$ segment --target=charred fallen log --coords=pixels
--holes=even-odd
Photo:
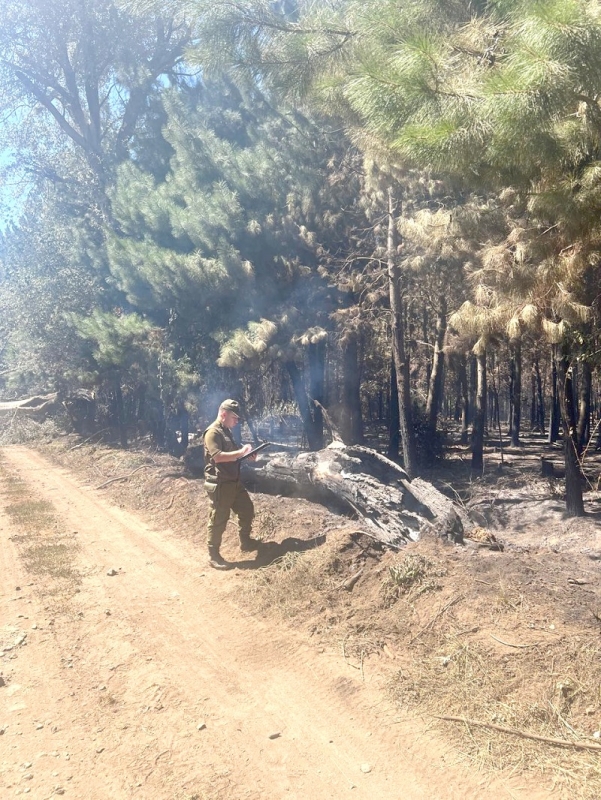
[[[43,396],[36,396],[20,400],[6,401],[0,401],[0,415],[8,415],[23,414],[35,417],[42,417],[54,412],[58,404],[57,399],[59,394],[54,393]]]
[[[324,503],[332,503],[349,511],[354,511],[370,528],[380,541],[394,545],[417,539],[426,529],[455,542],[463,541],[463,510],[429,483],[418,478],[410,481],[401,467],[370,448],[359,446],[346,446],[338,441],[323,450],[296,454],[278,453],[269,455],[244,471],[244,482],[263,493],[298,496]]]

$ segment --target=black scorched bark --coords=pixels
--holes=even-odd
[[[402,468],[384,456],[369,448],[361,446],[346,446],[339,442],[335,442],[327,448],[316,452],[304,452],[296,454],[271,452],[246,471],[243,478],[246,484],[264,493],[297,496],[324,503],[334,504],[339,508],[356,513],[380,541],[394,545],[418,539],[422,532],[429,530],[454,541],[461,542],[463,536],[462,509],[429,483],[418,478],[410,480]]]

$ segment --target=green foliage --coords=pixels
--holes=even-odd
[[[393,602],[405,594],[411,594],[415,597],[425,592],[440,588],[439,582],[435,579],[446,575],[446,570],[420,554],[410,554],[405,556],[397,563],[389,567],[388,575],[383,584],[383,591],[385,598],[388,602]]]
[[[220,347],[219,365],[228,369],[254,369],[275,359],[292,359],[303,354],[302,333],[316,325],[326,326],[334,303],[316,267],[327,251],[343,245],[346,232],[341,206],[354,200],[355,181],[323,183],[334,158],[345,158],[342,137],[319,138],[316,121],[299,113],[273,107],[257,86],[240,91],[226,79],[200,85],[183,97],[179,93],[164,94],[168,116],[163,135],[173,151],[166,179],[158,181],[135,164],[123,164],[111,202],[118,228],[108,236],[110,270],[130,303],[163,325],[168,308],[174,333],[201,373],[210,367],[198,358],[212,357],[211,347],[202,354],[198,345],[211,340]]]
[[[142,351],[152,329],[149,323],[135,314],[123,314],[119,312],[107,313],[94,308],[90,316],[83,317],[73,313],[69,318],[78,336],[85,340],[92,345],[92,356],[100,369],[112,369],[124,367],[139,359]]]
[[[131,4],[10,0],[0,35],[2,106],[7,123],[0,135],[12,145],[20,170],[28,170],[45,192],[29,197],[23,222],[2,244],[0,376],[9,392],[86,384],[114,387],[171,409],[190,400],[191,389],[205,396],[232,386],[272,401],[289,390],[282,364],[301,388],[313,380],[327,341],[332,366],[331,391],[341,399],[344,369],[360,373],[365,395],[386,387],[389,368],[387,193],[392,186],[398,199],[399,260],[415,401],[425,404],[434,323],[442,308],[454,311],[451,347],[481,351],[503,339],[514,342],[526,335],[593,343],[582,332],[590,323],[590,304],[599,294],[598,266],[601,241],[601,118],[597,100],[601,86],[601,17],[595,5],[575,0],[415,0],[366,0],[195,2],[195,46],[186,58],[199,72],[185,76],[178,69],[192,32],[177,3],[138,2],[135,14]]]
[[[94,246],[85,221],[73,219],[62,206],[60,199],[48,192],[44,199],[31,199],[29,213],[22,219],[20,227],[7,233],[1,250],[0,303],[3,332],[0,363],[5,392],[11,396],[37,392],[68,389],[70,385],[69,373],[80,368],[85,357],[79,342],[73,335],[65,315],[70,312],[89,313],[95,305],[101,304],[108,294],[95,268]]]

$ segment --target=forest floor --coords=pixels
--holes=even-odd
[[[238,552],[234,527],[229,525],[222,552],[237,568],[224,574],[207,569],[204,534],[207,506],[201,482],[185,474],[181,462],[168,456],[86,445],[67,435],[33,448],[14,445],[0,449],[0,785],[3,796],[27,794],[36,799],[64,795],[79,799],[217,800],[303,798],[330,800],[346,797],[406,800],[449,798],[598,798],[601,794],[601,497],[596,484],[601,468],[597,457],[589,459],[585,519],[564,520],[560,480],[540,478],[541,442],[534,439],[515,450],[488,451],[485,476],[470,480],[466,454],[459,448],[430,478],[442,489],[456,492],[477,521],[463,547],[427,537],[398,551],[378,545],[357,522],[302,499],[256,495],[256,534],[265,542],[257,557]]]

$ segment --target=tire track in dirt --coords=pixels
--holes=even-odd
[[[17,711],[24,720],[37,714],[40,703],[70,758],[71,780],[60,787],[76,798],[189,798],[265,799],[294,798],[330,799],[346,797],[413,800],[520,797],[517,783],[479,784],[458,767],[449,765],[450,756],[414,722],[401,724],[376,688],[362,684],[336,655],[315,653],[295,631],[279,629],[243,612],[235,601],[236,572],[222,574],[204,570],[204,554],[166,531],[154,531],[133,515],[108,504],[101,495],[29,449],[13,447],[2,451],[7,462],[32,488],[34,495],[52,502],[57,513],[77,535],[82,583],[65,613],[51,608],[43,612],[54,620],[52,637],[32,642],[15,662],[15,679],[22,661],[24,677],[38,688],[29,705]],[[8,765],[9,782],[21,789],[23,763],[32,763],[33,719],[27,735],[10,737],[16,757]],[[38,797],[52,797],[54,777],[43,764],[52,760],[40,758],[30,785]],[[7,536],[2,532],[3,567],[16,579],[20,571]],[[25,681],[13,680],[9,687],[16,698]],[[522,797],[535,798],[531,790]]]

